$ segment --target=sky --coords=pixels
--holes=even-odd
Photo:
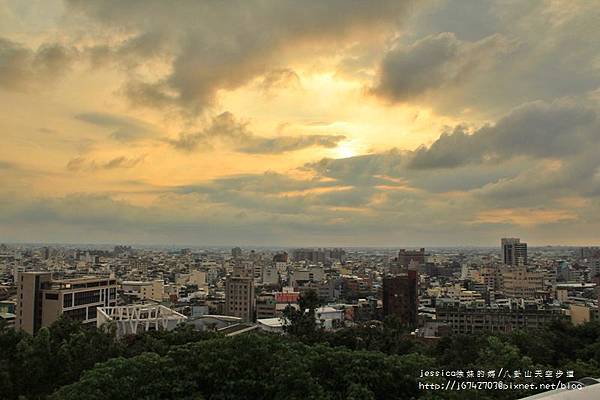
[[[497,245],[501,237],[520,237],[531,244],[580,245],[600,244],[600,23],[600,7],[590,1],[305,0],[182,1],[142,0],[0,0],[0,242],[111,243],[186,245],[336,246],[410,246]]]

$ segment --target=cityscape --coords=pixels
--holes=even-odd
[[[595,1],[571,0],[0,0],[0,400],[577,400],[600,399],[600,6]]]
[[[86,329],[110,333],[117,340],[128,340],[132,337],[189,330],[198,334],[212,334],[235,339],[250,335],[276,336],[335,335],[366,327],[386,331],[389,324],[398,325],[399,342],[428,347],[440,346],[441,341],[450,337],[537,332],[555,323],[581,327],[599,323],[600,277],[600,247],[530,246],[519,238],[501,238],[497,248],[420,248],[416,249],[364,248],[197,248],[110,246],[40,245],[0,245],[0,326],[3,331],[14,330],[36,335],[68,319]],[[422,392],[439,390],[439,386],[416,375],[412,377]],[[543,372],[558,373],[575,382],[575,369]],[[528,370],[512,370],[509,378],[527,377]],[[309,316],[311,324],[303,326],[297,320]],[[311,309],[302,310],[311,297],[314,301]],[[431,376],[440,376],[437,370]]]
[[[0,245],[2,318],[7,326],[34,334],[41,328],[48,327],[64,315],[83,324],[100,327],[114,321],[120,336],[160,329],[173,330],[182,323],[194,325],[194,329],[223,331],[230,335],[257,330],[283,334],[286,323],[284,312],[287,307],[299,308],[298,299],[309,291],[315,292],[321,305],[316,311],[316,323],[327,331],[393,317],[408,328],[416,340],[435,340],[450,334],[506,333],[522,329],[537,329],[554,320],[569,320],[574,326],[599,319],[600,247],[546,247],[530,248],[518,238],[502,238],[498,249],[483,248],[381,249],[340,248],[256,249],[240,248],[174,249],[140,248],[118,245],[110,249],[21,245]]]

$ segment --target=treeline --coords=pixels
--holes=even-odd
[[[245,334],[229,338],[213,333],[194,332],[189,325],[172,332],[150,332],[117,340],[111,332],[87,329],[64,318],[48,328],[43,328],[35,336],[0,328],[0,399],[49,399],[54,400],[87,399],[400,399],[513,399],[534,394],[530,391],[430,392],[418,388],[420,370],[487,370],[573,370],[576,378],[587,376],[600,377],[600,324],[596,322],[575,327],[565,322],[557,322],[542,330],[498,335],[454,336],[442,339],[436,345],[425,345],[407,336],[405,328],[392,320],[326,333],[297,315],[289,335]],[[444,382],[442,378],[428,378],[427,383]]]

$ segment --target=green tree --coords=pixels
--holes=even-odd
[[[299,297],[298,304],[299,305],[298,309],[288,305],[284,311],[283,316],[286,321],[284,327],[285,332],[294,336],[310,340],[314,340],[318,335],[318,327],[315,315],[315,310],[319,307],[320,303],[317,293],[313,290],[309,290]]]
[[[49,399],[54,400],[74,400],[85,399],[89,400],[124,399],[156,400],[163,399],[180,399],[199,400],[203,398],[192,382],[187,382],[184,377],[177,374],[177,369],[170,358],[151,353],[145,353],[133,358],[127,359],[121,357],[113,359],[86,372],[78,383],[61,388]]]

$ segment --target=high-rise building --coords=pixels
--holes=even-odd
[[[236,248],[232,248],[231,252],[232,256],[234,259],[241,258],[242,256],[242,249],[239,247],[234,247]]]
[[[288,261],[288,253],[286,252],[282,252],[274,255],[273,260],[273,262],[278,262],[287,263]]]
[[[419,265],[425,264],[425,256],[426,256],[424,247],[417,250],[412,250],[400,249],[398,255],[398,264],[402,266],[408,266],[412,263]]]
[[[240,273],[236,271],[226,279],[225,288],[225,311],[227,315],[232,316],[241,317],[245,322],[253,321],[254,317],[255,300],[254,285],[254,278],[243,273]]]
[[[20,329],[32,334],[36,332],[42,327],[49,326],[63,314],[83,323],[96,323],[97,307],[116,305],[117,285],[115,278],[95,277],[59,280],[53,280],[51,272],[21,272],[17,281],[17,302],[15,328]]]
[[[331,260],[337,260],[344,263],[346,252],[342,249],[337,248],[331,249],[326,249],[320,248],[318,249],[296,249],[292,251],[292,257],[293,261],[305,261],[315,263],[324,263]]]
[[[580,258],[585,259],[600,259],[600,247],[595,246],[593,247],[584,247],[580,248],[579,255]]]
[[[383,308],[384,316],[394,316],[398,318],[400,322],[415,328],[417,321],[418,295],[418,279],[416,270],[408,270],[407,272],[392,276],[388,276],[383,279]]]
[[[521,242],[519,238],[501,238],[501,246],[502,260],[505,265],[510,265],[514,266],[519,265],[528,265],[527,252],[527,243]]]

